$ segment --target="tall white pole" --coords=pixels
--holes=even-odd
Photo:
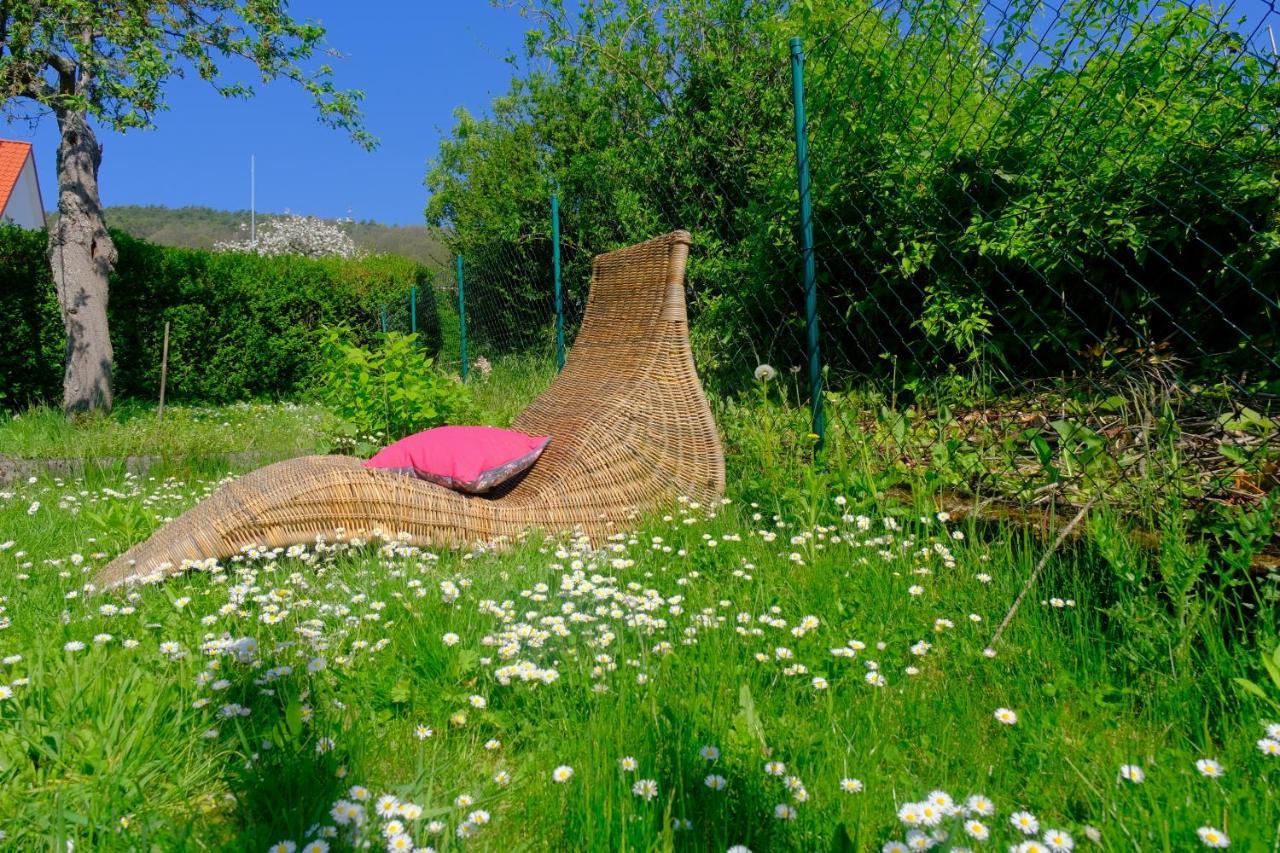
[[[256,245],[256,167],[255,156],[251,154],[251,245]]]

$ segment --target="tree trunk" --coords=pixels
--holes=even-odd
[[[56,110],[61,139],[57,153],[58,221],[49,236],[48,254],[67,336],[63,397],[64,412],[69,415],[100,409],[109,410],[112,404],[112,348],[107,324],[108,278],[116,260],[117,253],[105,226],[97,183],[102,150],[82,111]]]

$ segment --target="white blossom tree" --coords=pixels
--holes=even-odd
[[[287,213],[283,216],[267,219],[257,228],[254,237],[215,243],[213,250],[223,252],[247,252],[267,256],[294,255],[309,257],[330,257],[355,258],[364,254],[337,221]],[[241,230],[246,230],[242,223]]]

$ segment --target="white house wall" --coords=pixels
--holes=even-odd
[[[24,228],[41,229],[45,227],[44,211],[33,158],[28,155],[9,200],[0,217]]]

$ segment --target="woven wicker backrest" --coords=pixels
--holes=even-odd
[[[552,441],[542,459],[505,500],[536,500],[544,490],[562,488],[566,481],[588,476],[595,481],[610,472],[597,466],[617,464],[619,444],[625,448],[627,459],[651,468],[684,495],[706,499],[723,492],[723,459],[714,423],[699,382],[689,346],[683,280],[691,241],[687,231],[678,232],[596,257],[584,320],[560,377],[515,420],[514,427],[528,433],[552,435]]]

